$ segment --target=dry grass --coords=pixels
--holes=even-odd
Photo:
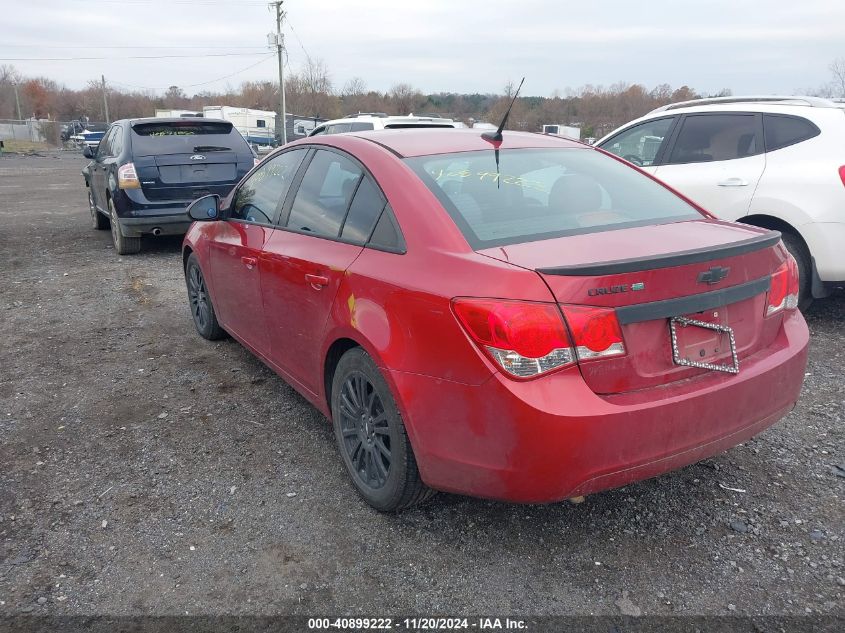
[[[50,145],[44,142],[37,142],[22,140],[8,139],[10,140],[4,140],[4,152],[14,153],[29,154],[36,152],[47,151],[53,149]]]

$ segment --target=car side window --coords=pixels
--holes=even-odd
[[[374,130],[374,125],[370,122],[354,122],[349,124],[349,131],[363,131]]]
[[[386,202],[379,189],[370,177],[365,176],[358,186],[341,230],[341,240],[357,244],[365,244],[369,238],[376,222],[381,214]]]
[[[763,144],[759,134],[757,114],[750,114],[718,114],[688,115],[683,119],[681,128],[676,140],[668,163],[677,164],[722,161],[753,156],[763,152]]]
[[[326,126],[321,126],[314,128],[314,129],[309,135],[309,136],[313,136],[322,135],[326,134]]]
[[[648,121],[634,126],[613,137],[600,146],[601,148],[639,166],[649,166],[653,165],[661,148],[665,141],[674,121],[674,117],[668,117]]]
[[[111,141],[115,134],[116,128],[113,127],[106,133],[98,145],[96,155],[96,157],[99,161],[112,155],[111,150]]]
[[[110,156],[118,157],[122,153],[124,144],[123,141],[123,128],[117,125],[114,130],[110,143]]]
[[[766,145],[766,151],[769,152],[789,146],[809,139],[819,135],[820,131],[818,127],[808,120],[800,117],[787,115],[763,114],[764,133]]]
[[[239,188],[235,196],[230,219],[262,224],[272,224],[279,206],[284,200],[299,167],[308,150],[304,148],[298,148],[276,156],[259,166]]]
[[[293,202],[287,224],[287,228],[300,232],[305,232],[319,236],[337,238],[354,194],[363,175],[362,170],[351,160],[335,152],[324,150],[317,150],[307,168]]]
[[[326,130],[326,134],[333,134],[349,132],[352,124],[350,123],[341,123],[327,126]]]

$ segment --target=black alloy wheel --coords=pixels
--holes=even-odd
[[[226,336],[225,330],[219,325],[203,275],[195,255],[190,254],[185,271],[187,289],[192,318],[198,333],[203,337],[209,340],[217,340]]]
[[[345,466],[356,489],[368,504],[380,511],[393,512],[414,506],[436,494],[422,482],[406,429],[387,383],[379,369],[364,349],[357,347],[345,352],[336,366],[331,385],[331,403],[332,419],[336,440]]]

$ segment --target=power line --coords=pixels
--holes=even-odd
[[[250,45],[251,46],[237,45],[144,45],[139,46],[135,45],[52,45],[46,46],[39,44],[6,44],[0,43],[0,48],[28,48],[51,49],[63,50],[80,49],[84,50],[99,49],[217,49],[221,48],[230,49],[266,49],[266,46]]]
[[[227,79],[240,74],[257,66],[271,59],[275,55],[271,54],[255,63],[249,65],[232,73],[210,80],[193,84],[181,85],[182,88],[191,88],[210,84]],[[110,83],[130,88],[155,91],[158,90],[165,90],[167,87],[152,87],[135,85],[113,80],[110,80]]]
[[[41,57],[39,58],[0,58],[0,62],[15,61],[79,61],[102,60],[133,59],[159,59],[182,58],[230,57],[233,56],[253,56],[265,54],[264,53],[253,53],[214,53],[183,55],[140,55],[122,56],[118,57],[112,56],[107,57],[99,56],[52,58]]]

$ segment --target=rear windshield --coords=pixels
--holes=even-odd
[[[147,155],[200,152],[227,151],[248,152],[250,151],[244,139],[233,127],[232,123],[225,121],[179,121],[177,122],[160,122],[140,123],[132,126],[132,146],[134,155]]]
[[[690,219],[703,217],[697,210],[664,187],[619,161],[593,150],[577,148],[556,149],[516,149],[500,151],[498,167],[494,150],[425,156],[406,159],[407,163],[440,200],[474,249],[533,241],[569,235]]]

